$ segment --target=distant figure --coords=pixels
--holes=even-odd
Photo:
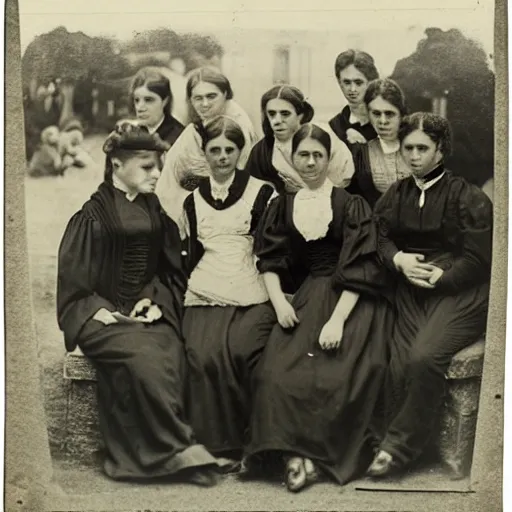
[[[59,140],[59,149],[62,160],[62,164],[63,172],[70,167],[84,168],[93,163],[91,156],[88,153],[83,147],[84,138],[82,125],[78,119],[71,119],[63,123]]]
[[[59,142],[60,138],[59,129],[55,126],[49,126],[42,131],[40,138],[41,140],[30,161],[28,171],[29,176],[33,177],[58,176],[63,174],[62,159],[59,150]]]
[[[339,138],[351,148],[354,143],[365,143],[377,137],[377,134],[369,119],[367,107],[364,101],[364,97],[369,84],[373,80],[378,79],[379,75],[374,63],[374,59],[368,53],[351,49],[340,53],[335,62],[335,75],[344,96],[348,103],[340,112],[328,122],[330,126]]]
[[[136,117],[148,127],[150,133],[158,133],[158,135],[172,146],[183,131],[184,127],[179,121],[172,116],[173,100],[173,96],[169,79],[162,74],[157,68],[145,67],[140,70],[135,76],[132,82],[130,89],[133,105]]]

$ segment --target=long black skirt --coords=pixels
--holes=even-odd
[[[113,324],[97,328],[100,322],[90,321],[84,328],[78,344],[85,355],[91,359],[97,370],[98,386],[98,400],[100,427],[106,449],[105,473],[113,479],[139,479],[170,476],[188,468],[217,465],[216,459],[201,445],[196,442],[192,429],[184,420],[183,400],[186,366],[183,342],[179,339],[171,326],[163,322],[151,325],[137,324]]]
[[[414,286],[401,279],[396,294],[397,315],[390,347],[390,361],[383,390],[384,407],[381,413],[381,419],[384,431],[381,449],[386,451],[402,464],[406,464],[418,458],[426,445],[430,442],[438,424],[446,383],[445,374],[455,354],[481,337],[485,331],[488,308],[489,284],[486,283],[453,295],[446,296],[434,290],[427,290]]]
[[[194,306],[186,307],[183,324],[188,366],[187,405],[187,417],[195,432],[199,441],[207,447],[213,454],[238,458],[242,453],[247,434],[247,430],[251,407],[251,385],[252,373],[259,360],[271,331],[276,322],[276,317],[270,302],[247,307]]]
[[[383,380],[387,358],[387,345],[391,333],[393,314],[391,307],[384,299],[360,297],[354,309],[345,324],[340,348],[336,352],[322,350],[318,341],[322,328],[329,319],[339,299],[339,294],[332,290],[330,277],[309,277],[294,296],[292,302],[300,322],[293,330],[287,330],[275,325],[255,374],[252,418],[250,424],[251,439],[246,451],[248,462],[283,452],[310,458],[342,485],[366,469],[372,458],[374,448],[372,426],[373,412]]]

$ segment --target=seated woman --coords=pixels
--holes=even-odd
[[[184,130],[184,126],[176,119],[171,114],[173,106],[173,96],[169,79],[162,74],[158,69],[147,67],[141,69],[135,76],[131,84],[130,90],[136,117],[148,127],[150,133],[157,133],[161,139],[167,142],[172,146]]]
[[[191,72],[186,87],[186,94],[189,104],[191,123],[186,127],[182,134],[166,156],[161,178],[157,186],[157,194],[164,208],[170,217],[177,222],[183,236],[183,201],[190,192],[196,188],[201,178],[209,176],[209,166],[202,148],[202,140],[195,128],[195,124],[208,121],[220,115],[226,115],[236,121],[243,131],[246,144],[241,153],[238,165],[239,169],[243,169],[253,144],[258,140],[251,121],[245,111],[233,100],[233,93],[229,80],[215,68],[203,67]]]
[[[185,276],[181,262],[179,233],[175,224],[167,218],[153,192],[160,174],[162,153],[169,148],[156,134],[150,135],[145,127],[123,120],[108,137],[103,147],[106,157],[105,181],[68,223],[59,249],[57,303],[59,328],[64,332],[66,349],[71,352],[78,346],[97,368],[100,426],[106,449],[105,473],[113,479],[143,479],[171,476],[205,485],[215,484],[215,468],[218,462],[204,447],[196,442],[193,431],[184,420],[183,390],[186,365],[181,325]]]
[[[293,135],[298,131],[302,124],[310,122],[314,115],[313,107],[305,100],[302,92],[295,87],[288,85],[279,85],[272,88],[262,96],[261,104],[264,138],[253,147],[245,169],[254,177],[271,182],[279,193],[286,191],[295,192],[304,187],[305,183],[293,166],[291,148]],[[327,172],[328,180],[338,187],[344,187],[349,184],[354,171],[354,166],[352,156],[346,145],[338,139],[329,127],[325,125],[324,129],[328,132],[331,139],[331,153],[329,159]]]
[[[379,79],[370,83],[365,94],[364,101],[368,109],[370,120],[379,137],[365,144],[357,144],[352,147],[354,157],[355,171],[350,185],[346,191],[363,196],[372,208],[380,196],[387,191],[390,186],[398,180],[408,177],[411,172],[401,155],[398,137],[398,132],[401,120],[406,113],[405,97],[397,83],[390,79]]]
[[[293,137],[293,162],[307,186],[295,194],[281,195],[271,202],[256,235],[256,256],[279,322],[272,331],[254,377],[253,410],[250,426],[250,441],[246,450],[248,472],[262,466],[267,474],[269,461],[283,467],[286,460],[286,483],[289,491],[298,491],[318,478],[320,468],[342,485],[364,472],[373,455],[372,421],[374,408],[386,366],[386,346],[393,320],[390,302],[385,298],[387,273],[377,259],[375,234],[369,207],[364,200],[332,185],[326,178],[331,139],[326,132],[312,124],[305,124]],[[291,264],[302,267],[308,276],[290,302],[283,295],[279,275]]]
[[[185,201],[188,237],[188,270],[190,274],[186,293],[183,329],[189,366],[189,388],[188,413],[191,424],[198,438],[212,453],[235,459],[241,458],[250,411],[250,382],[253,369],[258,361],[276,319],[262,278],[257,270],[253,253],[253,232],[273,192],[272,187],[237,169],[237,163],[246,141],[240,127],[231,119],[220,116],[199,129],[203,141],[202,146],[210,167],[210,175]]]
[[[344,96],[348,104],[334,117],[329,121],[329,125],[339,138],[351,149],[353,144],[360,143],[364,144],[378,136],[370,120],[364,98],[369,82],[378,79],[379,75],[372,57],[366,52],[350,49],[339,54],[335,62],[335,75]]]
[[[377,204],[374,213],[378,224],[380,257],[396,276],[396,320],[391,341],[391,359],[385,387],[387,422],[378,454],[367,472],[372,476],[383,477],[403,469],[420,455],[431,435],[442,403],[446,371],[454,354],[477,340],[485,332],[490,280],[492,232],[492,204],[483,191],[445,170],[443,162],[451,148],[450,126],[444,118],[430,113],[415,113],[403,121],[399,134],[404,159],[411,168],[412,176],[393,185]]]

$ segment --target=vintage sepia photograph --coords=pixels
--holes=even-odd
[[[325,1],[307,7],[196,2],[98,2],[19,0],[7,6],[7,56],[17,77],[7,87],[7,137],[16,140],[16,191],[7,190],[6,203],[21,202],[21,215],[6,209],[7,223],[16,220],[26,262],[27,302],[31,317],[23,363],[30,375],[41,467],[45,476],[45,510],[475,510],[476,499],[496,510],[501,496],[506,275],[507,203],[506,96],[506,43],[496,49],[498,18],[504,13],[502,35],[506,42],[506,8],[491,1],[399,2],[361,2],[351,7]],[[19,511],[36,495],[28,475],[12,469]],[[24,370],[15,371],[17,357],[7,322],[8,372],[22,379]],[[7,393],[20,385],[7,380]],[[494,478],[494,490],[481,484]]]

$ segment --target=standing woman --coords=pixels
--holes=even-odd
[[[296,87],[289,85],[279,85],[272,88],[263,95],[261,101],[264,138],[253,147],[246,166],[246,170],[255,177],[272,183],[278,192],[296,192],[306,185],[293,165],[291,146],[293,137],[302,125],[311,121],[314,115],[314,109],[305,99],[303,93]],[[345,144],[338,139],[329,127],[325,127],[331,139],[331,152],[327,172],[328,180],[338,187],[345,187],[349,183],[354,171],[354,166],[351,153]]]
[[[375,206],[375,215],[379,231],[379,254],[384,263],[396,275],[396,321],[391,342],[391,357],[386,385],[388,424],[377,455],[368,472],[371,476],[384,477],[403,469],[420,455],[434,429],[442,403],[446,371],[453,355],[479,338],[485,332],[488,304],[492,247],[492,204],[483,191],[444,169],[444,159],[450,154],[451,138],[449,123],[443,118],[429,113],[415,113],[404,120],[399,134],[404,158],[411,169],[412,176],[393,185]]]
[[[188,415],[199,440],[213,453],[240,460],[245,440],[250,410],[250,384],[252,372],[265,346],[269,333],[276,321],[263,280],[257,269],[253,252],[253,233],[273,192],[272,187],[236,168],[245,143],[245,137],[239,125],[229,118],[221,116],[207,123],[204,128],[199,128],[204,152],[210,167],[210,174],[185,201],[184,208],[187,220],[189,281],[185,297],[185,311],[183,329],[189,366],[189,386]]]
[[[249,471],[272,459],[284,470],[288,489],[295,492],[314,482],[321,469],[341,485],[363,473],[373,457],[371,425],[374,409],[386,368],[386,346],[392,325],[390,305],[384,295],[386,288],[386,272],[377,259],[375,232],[370,210],[364,199],[337,188],[326,179],[331,143],[329,134],[313,124],[306,124],[294,135],[292,145],[293,161],[306,186],[295,194],[280,195],[271,202],[257,232],[255,245],[258,264],[279,322],[273,329],[255,375],[253,409],[250,431],[251,439],[246,451]],[[290,272],[290,265],[303,269],[307,277],[289,303],[282,291],[281,276],[283,271]]]
[[[169,79],[162,74],[158,69],[147,67],[142,69],[135,75],[130,88],[135,114],[138,119],[147,126],[150,133],[156,133],[171,146],[174,144],[185,127],[171,115],[173,104],[173,96],[170,85]]]
[[[78,346],[96,367],[98,380],[98,399],[100,426],[106,449],[105,473],[115,480],[139,480],[172,476],[204,485],[215,484],[216,478],[212,470],[218,463],[204,447],[196,442],[192,429],[184,420],[183,394],[186,365],[181,327],[185,277],[181,263],[179,234],[176,226],[164,213],[154,192],[161,168],[161,156],[169,147],[158,135],[148,133],[147,128],[125,121],[118,124],[102,146],[106,156],[105,181],[69,222],[59,248],[57,299],[58,323],[64,334],[67,351],[72,351]]]
[[[209,176],[210,168],[203,151],[201,137],[194,126],[199,123],[204,123],[220,115],[230,116],[241,128],[244,134],[245,145],[241,153],[238,165],[239,169],[243,169],[253,144],[257,141],[257,135],[247,114],[233,99],[233,92],[229,80],[217,69],[210,67],[202,67],[191,72],[186,85],[186,94],[192,122],[186,128],[166,156],[164,167],[157,188],[157,194],[164,208],[170,217],[177,222],[183,235],[183,201],[188,194],[196,188],[201,178]]]
[[[371,123],[377,132],[378,137],[365,144],[357,144],[353,146],[355,170],[351,183],[347,190],[352,193],[360,195],[365,198],[372,208],[380,196],[387,191],[390,186],[398,180],[408,177],[411,172],[401,155],[398,133],[401,120],[406,113],[405,97],[397,83],[390,79],[378,79],[369,84],[365,94],[364,101],[367,106]]]
[[[366,52],[350,49],[338,55],[335,62],[335,75],[342,92],[348,103],[341,112],[329,121],[329,125],[339,138],[350,148],[354,144],[359,143],[363,144],[377,137],[377,133],[370,121],[367,108],[364,99],[366,91],[370,82],[379,78],[379,75],[372,57]]]

